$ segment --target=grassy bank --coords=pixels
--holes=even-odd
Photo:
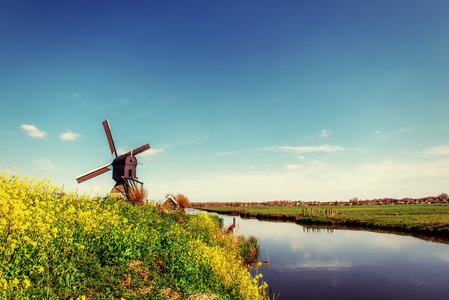
[[[3,173],[0,177],[0,299],[221,299],[264,299],[261,293],[266,285],[257,278],[252,278],[243,264],[238,240],[231,235],[224,234],[214,217],[203,214],[192,216],[181,213],[163,213],[148,205],[134,206],[117,199],[95,200],[82,196],[63,194],[60,188],[52,186],[48,181],[37,181]]]
[[[234,214],[238,214],[249,217],[255,217],[260,219],[293,221],[300,223],[323,224],[334,226],[358,226],[371,229],[379,229],[440,235],[449,236],[449,204],[414,204],[410,205],[359,206],[321,206],[317,207],[293,206],[255,207],[202,207],[201,209],[222,213]]]

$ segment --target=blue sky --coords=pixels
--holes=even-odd
[[[139,156],[138,176],[148,190],[150,199],[161,200],[166,193],[183,193],[192,201],[259,201],[282,200],[326,201],[388,197],[419,197],[449,192],[449,21],[449,2],[445,1],[220,1],[7,1],[0,2],[0,140],[0,169],[18,168],[17,173],[41,179],[50,177],[54,184],[82,192],[108,192],[114,183],[110,172],[78,185],[74,177],[112,161],[101,121],[109,119],[117,148],[123,153],[149,142],[153,150]]]

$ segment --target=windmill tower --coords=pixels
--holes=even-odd
[[[112,190],[114,192],[119,192],[129,200],[129,190],[139,184],[142,186],[144,184],[136,179],[139,179],[136,175],[137,161],[136,155],[140,154],[150,149],[150,145],[148,143],[142,146],[128,152],[122,155],[118,156],[117,152],[108,120],[102,122],[108,141],[111,152],[111,154],[115,155],[115,159],[110,163],[104,165],[79,176],[76,179],[79,184],[107,172],[111,170],[110,168],[111,164],[113,169],[112,177],[116,183]]]

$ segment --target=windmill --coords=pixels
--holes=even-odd
[[[122,155],[118,156],[114,141],[112,135],[108,120],[102,122],[109,144],[111,154],[115,155],[115,159],[110,163],[104,165],[79,176],[76,179],[79,184],[109,171],[111,164],[113,172],[112,177],[116,183],[112,191],[115,192],[119,192],[125,196],[129,201],[129,190],[137,186],[137,184],[143,185],[143,183],[137,180],[136,174],[137,160],[135,156],[151,148],[148,143],[142,146],[128,152]]]

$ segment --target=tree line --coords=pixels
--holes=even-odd
[[[449,197],[447,193],[443,193],[438,196],[432,196],[420,198],[404,198],[400,199],[390,198],[375,199],[369,200],[361,200],[356,197],[351,198],[347,201],[312,201],[290,200],[278,200],[262,202],[238,202],[240,201],[232,202],[191,202],[190,207],[228,207],[251,206],[342,206],[365,205],[389,205],[412,204],[424,204],[445,203],[449,203]]]

